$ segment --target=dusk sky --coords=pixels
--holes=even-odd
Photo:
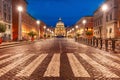
[[[89,16],[93,15],[93,12],[105,1],[103,0],[27,0],[29,4],[28,7],[28,11],[31,15],[37,19],[41,20],[47,24],[49,26],[55,26],[56,22],[57,22],[59,17],[61,17],[66,26],[70,26],[75,24],[81,17],[85,16]]]

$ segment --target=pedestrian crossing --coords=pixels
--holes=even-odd
[[[115,77],[120,78],[115,74],[110,71],[110,70],[98,63],[88,56],[84,54],[78,54],[84,59],[97,70],[101,72],[105,78],[106,77],[109,78],[110,77],[114,78]]]
[[[100,61],[109,66],[111,66],[117,68],[119,71],[120,69],[120,64],[117,63],[112,61],[112,60],[106,58],[99,54],[91,54],[99,60],[102,60]]]
[[[1,56],[0,55],[0,59],[11,55],[12,54],[6,54]]]
[[[60,54],[54,54],[50,63],[44,75],[44,77],[52,77],[50,76],[55,77],[59,77],[60,76],[59,72],[60,74]]]
[[[0,77],[9,71],[16,67],[20,64],[21,64],[25,61],[29,59],[29,58],[33,56],[33,54],[30,54],[30,55],[23,57],[20,59],[19,59],[16,61],[12,63],[7,66],[4,67],[0,69]]]
[[[83,66],[82,65],[77,59],[74,55],[73,53],[68,53],[68,55],[67,53],[70,64],[71,67],[75,77],[90,77],[90,76]]]
[[[102,77],[109,78],[120,78],[120,74],[117,74],[109,69],[106,65],[111,66],[119,71],[117,72],[120,73],[120,64],[111,60],[112,59],[106,58],[108,57],[112,57],[111,58],[118,61],[119,63],[120,57],[116,55],[104,54],[97,53],[93,54],[91,54],[91,56],[88,55],[84,53],[66,53],[67,54],[63,54],[67,56],[66,60],[67,59],[68,59],[69,65],[66,66],[70,66],[71,69],[73,73],[74,77],[79,77],[80,79],[80,77],[84,78],[88,77],[87,78],[95,77],[90,75],[92,74],[90,73],[88,68],[87,70],[85,66],[81,61],[80,62],[78,58],[79,57],[80,57],[85,61],[87,62],[87,65],[91,65],[94,69],[97,72],[101,73]],[[27,61],[34,56],[36,56],[35,59],[32,59],[29,64],[28,64],[14,75],[16,77],[29,77],[33,75],[34,74],[35,74],[36,69],[41,66],[42,62],[47,58],[49,58],[49,54],[47,53],[45,54],[36,54],[38,55],[34,54],[28,54],[23,56],[23,54],[14,54],[16,55],[6,54],[0,56],[1,61],[0,59],[0,65],[4,64],[10,61],[11,60],[18,58],[18,59],[5,66],[0,68],[0,77],[1,77],[7,74],[8,72],[13,71],[21,64]],[[65,72],[61,72],[61,65],[63,65],[61,61],[62,58],[60,53],[54,53],[51,58],[42,76],[39,76],[44,78],[47,77],[61,77],[61,74]],[[41,72],[40,72],[36,74],[41,74]],[[75,56],[79,55],[77,57]],[[104,55],[108,56],[106,57]],[[77,55],[74,55],[76,54],[77,54]],[[103,65],[104,63],[105,65]],[[42,71],[42,68],[41,69]]]
[[[45,58],[47,55],[48,54],[43,54],[39,56],[27,66],[21,71],[19,71],[21,72],[16,75],[17,76],[30,76],[33,72],[41,63]]]

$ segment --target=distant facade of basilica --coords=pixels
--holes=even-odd
[[[66,29],[64,23],[63,23],[61,18],[59,18],[59,20],[56,25],[55,32],[55,36],[58,37],[65,37],[66,35]]]

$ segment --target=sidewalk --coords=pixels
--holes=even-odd
[[[27,44],[32,42],[30,41],[15,41],[13,42],[4,42],[1,44],[0,45],[0,49],[7,48],[19,45],[23,44]]]
[[[6,48],[9,47],[18,45],[22,44],[26,44],[33,43],[38,41],[42,41],[44,39],[39,39],[41,40],[34,40],[33,42],[29,41],[19,41],[7,42],[2,42],[2,44],[0,44],[0,49]]]
[[[0,45],[1,46],[9,45],[21,43],[19,42],[15,41],[17,42],[2,42]]]

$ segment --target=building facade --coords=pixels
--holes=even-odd
[[[94,35],[96,38],[100,38],[104,39],[113,38],[117,39],[120,38],[120,14],[119,16],[120,12],[120,0],[106,0],[104,4],[99,7],[95,12],[94,15]],[[102,7],[105,3],[108,7],[108,9],[104,12],[102,11]]]
[[[63,23],[61,18],[59,18],[59,20],[56,25],[55,32],[55,36],[57,36],[60,37],[58,36],[65,37],[66,35],[66,31],[64,23]]]
[[[51,27],[53,26],[48,26],[46,30],[46,36],[47,38],[51,38],[55,36],[54,35],[55,28]]]
[[[67,34],[66,36],[69,38],[74,38],[75,36],[75,30],[71,30],[74,29],[74,26],[70,26],[66,28]]]
[[[44,36],[46,29],[43,28],[47,25],[42,21],[40,21],[40,27],[39,25],[40,29],[40,38],[44,38]]]
[[[4,41],[7,41],[12,40],[12,4],[11,0],[0,0],[0,24],[2,24],[6,26],[6,30],[5,33],[1,34],[1,36],[2,36]]]
[[[84,16],[86,17],[82,17],[77,23],[76,22],[75,29],[76,35],[78,35],[83,38],[92,38],[93,36],[93,17],[91,16]],[[77,25],[78,27],[77,29],[76,27]]]
[[[12,15],[13,23],[12,21],[13,25],[13,40],[18,40],[20,34],[22,38],[22,40],[27,40],[31,38],[28,36],[28,33],[32,31],[36,33],[37,35],[34,37],[36,38],[40,37],[38,36],[41,25],[43,24],[41,21],[42,24],[40,25],[39,26],[36,22],[36,19],[31,16],[27,11],[27,6],[28,4],[26,0],[12,0],[12,8],[13,6],[12,11],[13,17]],[[21,33],[19,33],[19,12],[17,8],[19,7],[17,6],[22,6],[23,7],[23,11],[21,13],[21,19],[22,17],[21,26]],[[41,31],[40,33],[42,33]]]

